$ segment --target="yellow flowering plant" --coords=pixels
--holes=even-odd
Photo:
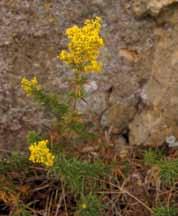
[[[91,193],[90,193],[86,195],[82,195],[80,199],[81,199],[79,203],[78,210],[76,215],[85,216],[97,216],[101,215],[100,209],[101,210],[102,208],[102,204],[96,195],[94,195]]]
[[[90,72],[99,72],[102,68],[102,64],[99,60],[100,50],[104,45],[104,41],[100,33],[101,29],[101,25],[102,21],[100,17],[97,17],[92,19],[87,19],[82,27],[75,25],[71,27],[67,28],[66,33],[68,40],[68,45],[66,50],[62,50],[57,57],[62,61],[70,66],[74,73],[73,74],[74,76],[69,82],[71,88],[70,97],[66,100],[60,99],[65,97],[63,95],[61,98],[57,95],[49,93],[40,85],[36,77],[33,77],[31,80],[24,77],[21,81],[21,86],[25,93],[29,96],[33,96],[34,99],[45,107],[47,111],[55,115],[56,119],[55,124],[60,135],[60,137],[66,138],[71,141],[71,137],[75,139],[78,135],[82,138],[93,137],[94,134],[89,132],[85,125],[85,122],[82,115],[76,108],[76,104],[77,100],[83,99],[84,95],[84,84],[86,83],[87,79],[86,75]],[[40,141],[42,142],[32,144],[29,149],[31,153],[30,160],[41,163],[46,164],[52,164],[52,157],[47,145],[46,141]],[[45,162],[45,156],[43,159],[43,152],[46,153],[50,162]]]
[[[100,34],[101,28],[101,23],[102,21],[100,17],[96,17],[96,18],[89,20],[89,19],[85,21],[83,27],[79,27],[76,25],[70,27],[66,30],[66,34],[68,38],[69,42],[67,48],[67,50],[63,50],[59,53],[58,58],[65,63],[71,67],[74,71],[75,78],[74,79],[74,94],[73,94],[75,98],[81,98],[84,94],[83,90],[83,86],[86,80],[87,79],[82,76],[86,73],[99,72],[102,70],[102,63],[98,60],[100,52],[100,50],[104,45],[104,41]]]
[[[84,127],[81,115],[76,109],[77,100],[83,99],[85,95],[84,89],[84,85],[87,80],[86,74],[90,72],[97,72],[101,71],[102,67],[102,63],[98,60],[100,52],[100,48],[104,47],[104,41],[100,34],[102,21],[100,17],[97,17],[93,19],[87,19],[82,27],[74,25],[66,30],[66,34],[69,40],[67,50],[63,50],[59,53],[58,58],[65,63],[69,65],[74,72],[74,76],[69,82],[69,86],[71,90],[69,90],[69,98],[61,103],[55,95],[49,94],[45,91],[38,82],[37,78],[35,77],[29,81],[26,77],[21,80],[21,86],[25,93],[29,96],[33,96],[35,100],[36,100],[45,106],[46,110],[51,111],[57,118],[58,123],[57,124],[60,129],[69,129],[75,132],[71,134],[80,133],[84,134]]]
[[[87,74],[96,72],[97,73],[102,70],[102,64],[99,60],[100,50],[104,45],[104,41],[100,34],[102,18],[97,17],[93,19],[85,21],[83,27],[76,26],[70,27],[65,31],[69,41],[66,50],[62,50],[57,57],[66,64],[70,66],[73,72],[73,76],[71,80],[69,80],[70,94],[62,95],[57,95],[46,91],[39,83],[36,77],[34,77],[30,80],[24,77],[21,81],[21,87],[28,96],[33,96],[34,99],[45,107],[45,111],[49,112],[49,114],[53,114],[55,118],[54,124],[58,134],[58,143],[53,142],[54,140],[49,130],[49,139],[42,139],[41,135],[32,132],[29,136],[28,143],[30,144],[29,149],[30,154],[28,159],[34,163],[43,165],[48,168],[49,174],[56,175],[60,175],[61,181],[70,187],[72,191],[82,195],[85,187],[84,183],[87,177],[96,177],[105,175],[106,171],[105,165],[101,163],[91,163],[82,161],[73,157],[69,157],[62,151],[62,143],[76,143],[76,141],[88,141],[88,137],[93,139],[94,134],[90,132],[89,127],[85,122],[85,120],[80,112],[77,110],[76,105],[77,100],[84,99],[84,85],[87,80]],[[98,199],[92,196],[90,196],[81,202],[80,210],[82,209],[81,215],[87,213],[92,209],[93,215],[98,215],[98,210],[100,205],[95,205],[94,203]],[[49,141],[50,139],[50,148],[49,145]],[[61,145],[56,145],[61,143]]]
[[[21,86],[24,91],[26,94],[26,95],[30,96],[34,94],[32,93],[37,90],[37,91],[41,89],[41,86],[40,86],[36,77],[33,77],[33,79],[29,80],[28,79],[24,77],[25,78],[22,78],[21,82]]]
[[[177,215],[178,209],[170,206],[165,208],[157,206],[152,209],[131,194],[125,189],[116,185],[115,182],[122,186],[126,178],[129,179],[131,174],[130,169],[133,164],[128,164],[129,160],[119,163],[119,172],[115,172],[117,168],[112,170],[113,175],[108,175],[114,161],[110,161],[112,155],[117,156],[110,151],[110,146],[100,148],[107,137],[98,136],[98,140],[91,141],[87,138],[91,135],[90,131],[94,118],[89,122],[87,118],[85,119],[73,104],[79,100],[84,100],[84,85],[87,80],[87,74],[101,71],[103,65],[99,60],[100,48],[104,47],[104,41],[100,34],[101,26],[101,18],[98,17],[85,21],[83,27],[74,26],[67,29],[66,32],[69,42],[66,50],[62,50],[57,57],[65,63],[70,66],[73,72],[73,77],[69,83],[72,90],[70,94],[58,95],[47,91],[39,83],[35,76],[30,80],[24,77],[21,81],[21,86],[27,96],[31,96],[44,107],[50,117],[56,121],[53,123],[54,128],[46,127],[45,140],[41,134],[32,131],[28,134],[27,141],[29,145],[29,156],[27,159],[26,154],[17,152],[7,152],[10,156],[10,160],[0,158],[0,213],[16,216],[25,215],[33,215],[37,213],[51,215],[66,214],[84,216],[114,215],[118,212],[122,213],[126,212],[128,205],[123,208],[115,208],[119,200],[123,201],[123,196],[127,196],[133,198],[153,215],[169,215],[173,216]],[[158,174],[157,178],[165,190],[171,189],[175,189],[176,183],[178,176],[178,160],[171,160],[171,155],[161,154],[153,149],[145,152],[144,159],[145,165],[152,170],[155,166]],[[112,190],[116,190],[116,194],[120,192],[120,198],[115,204],[108,202],[112,194]],[[29,161],[45,167],[36,169]],[[96,134],[102,135],[101,131],[99,127],[94,127]],[[109,157],[103,156],[109,149]],[[22,181],[17,181],[18,176],[23,177]],[[107,202],[107,208],[104,207],[102,202]],[[98,159],[104,157],[105,163]],[[73,148],[64,148],[66,144]],[[86,143],[88,148],[82,148]],[[110,204],[115,207],[111,210]],[[23,178],[27,176],[27,181]],[[33,198],[37,193],[37,198]],[[152,208],[155,203],[151,203]],[[17,187],[14,185],[18,182]],[[107,161],[110,165],[106,165]],[[33,178],[39,176],[41,178]],[[12,180],[12,184],[8,184]],[[70,213],[67,209],[70,208]]]
[[[68,46],[68,50],[63,50],[59,53],[58,58],[63,61],[67,64],[71,66],[75,71],[84,72],[97,72],[101,71],[102,65],[102,63],[98,61],[98,59],[100,52],[100,48],[104,46],[104,42],[103,39],[100,34],[101,26],[101,18],[99,17],[94,18],[96,19],[86,20],[83,27],[79,27],[75,25],[71,27],[66,30],[66,34],[69,40]]]
[[[30,145],[29,149],[30,153],[29,160],[33,162],[34,163],[39,163],[45,165],[47,167],[51,167],[53,166],[55,157],[49,149],[47,145],[48,145],[48,140],[43,140],[36,142]]]

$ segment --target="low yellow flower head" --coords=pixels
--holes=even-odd
[[[99,17],[94,18],[96,19],[86,20],[83,27],[79,27],[75,25],[71,27],[66,30],[66,34],[69,40],[68,46],[68,50],[63,50],[59,53],[58,58],[81,72],[97,72],[101,71],[102,67],[102,63],[97,60],[99,56],[100,52],[100,48],[104,46],[104,42],[102,37],[100,36],[101,24],[101,18]]]
[[[49,167],[53,166],[55,157],[50,151],[48,147],[47,148],[48,140],[41,140],[41,141],[33,143],[34,144],[31,144],[29,148],[30,154],[29,160],[33,162],[34,163],[39,163],[43,164],[48,167]]]
[[[21,82],[21,86],[24,91],[28,96],[32,95],[34,90],[40,90],[41,88],[39,84],[38,85],[38,81],[36,77],[33,77],[33,79],[29,80],[24,77],[25,78],[22,78]]]
[[[82,209],[86,209],[87,208],[87,204],[84,203],[81,205]]]

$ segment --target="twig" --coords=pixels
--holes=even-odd
[[[65,195],[65,191],[63,183],[63,181],[61,185],[62,189],[62,196],[64,201],[64,205],[66,214],[66,216],[68,216],[68,214],[66,202]]]
[[[57,206],[56,211],[54,216],[58,216],[59,210],[60,209],[63,198],[63,196],[60,196]]]
[[[110,182],[108,182],[104,180],[99,180],[101,181],[111,185],[112,186],[116,188],[121,192],[119,193],[126,194],[135,200],[145,208],[151,213],[152,216],[154,212],[153,211],[153,210],[142,201],[134,195],[130,193],[130,192],[126,190],[122,187],[120,187]]]

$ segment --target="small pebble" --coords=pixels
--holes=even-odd
[[[170,144],[174,144],[176,141],[176,137],[172,135],[170,137],[169,135],[166,139],[166,143]]]

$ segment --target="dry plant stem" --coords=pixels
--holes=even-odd
[[[156,205],[159,201],[160,193],[160,183],[157,183],[156,186],[156,196],[155,201],[156,199]]]
[[[169,208],[172,195],[173,195],[173,190],[174,192],[175,187],[172,187],[169,192],[167,202],[167,207]]]
[[[36,188],[31,191],[33,193],[38,191],[43,190],[47,188],[49,188],[49,186],[51,185],[48,184],[44,185],[40,187]]]
[[[63,197],[64,196],[60,196],[59,201],[58,200],[56,211],[54,216],[58,216],[59,211],[62,203]]]
[[[49,200],[49,196],[48,196],[46,201],[44,213],[44,216],[48,216],[48,206]]]
[[[53,200],[55,199],[53,199],[54,193],[52,193],[50,198],[49,209],[49,214],[47,215],[51,216],[50,209],[52,211]]]
[[[39,167],[32,166],[30,167],[34,170],[41,171],[46,171],[46,168],[41,167],[37,166]]]
[[[38,216],[39,215],[43,216],[43,214],[38,211],[35,210],[29,207],[26,208],[29,210],[33,213],[33,216]]]
[[[110,131],[105,131],[104,133],[105,139],[108,145],[109,146],[113,146],[113,143],[111,142],[110,129],[108,130]],[[112,126],[111,125],[111,127],[112,127]]]
[[[124,190],[121,189],[121,192],[126,194],[137,201],[139,203],[144,207],[152,214],[153,214],[153,212],[151,208],[150,208],[143,202],[135,196],[126,190],[122,189]],[[119,189],[119,188],[118,187],[118,189]]]
[[[126,181],[126,177],[123,172],[122,172],[120,168],[119,167],[117,171],[124,180],[124,183]]]
[[[50,216],[51,207],[52,205],[51,199],[52,195],[50,198],[50,195],[49,195],[46,202],[45,212],[45,216]]]
[[[62,181],[61,185],[62,189],[62,197],[64,202],[65,212],[66,216],[68,216],[68,212],[67,207],[65,196],[65,191],[64,186]]]
[[[109,191],[100,191],[102,192],[97,192],[97,194],[122,194],[122,192],[111,191],[107,192]]]
[[[123,188],[122,186],[120,187],[110,182],[108,182],[104,180],[99,180],[105,183],[112,185],[111,186],[116,188],[120,191],[119,194],[126,194],[135,200],[150,212],[152,216],[154,214],[153,210],[142,201],[128,191]]]

